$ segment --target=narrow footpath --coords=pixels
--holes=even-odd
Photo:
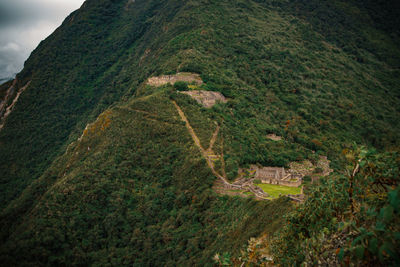
[[[228,182],[226,175],[221,175],[215,170],[214,165],[212,158],[216,157],[212,149],[213,146],[217,138],[219,131],[220,127],[218,126],[211,139],[209,147],[206,151],[201,145],[200,140],[191,126],[187,118],[182,110],[176,102],[172,100],[172,102],[181,118],[185,123],[187,129],[193,140],[195,144],[199,149],[202,155],[206,161],[208,166],[212,172],[223,184],[226,188],[244,190],[252,192],[256,197],[262,199],[266,200],[268,195],[259,188],[247,182],[243,184],[234,183],[234,184]],[[222,173],[225,173],[224,169]]]

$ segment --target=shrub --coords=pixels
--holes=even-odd
[[[323,171],[323,169],[319,167],[318,167],[313,171],[316,173],[322,173]]]
[[[180,81],[179,81],[174,84],[174,88],[178,91],[184,91],[188,90],[188,86],[187,83]]]

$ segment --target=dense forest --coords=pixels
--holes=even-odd
[[[280,266],[362,264],[373,266],[396,266],[399,262],[399,236],[400,58],[399,1],[235,0],[87,0],[80,9],[70,14],[59,28],[36,48],[16,78],[16,89],[27,85],[0,132],[0,263],[7,266],[38,265],[163,266],[267,264],[271,259]],[[182,108],[202,144],[208,143],[218,124],[221,130],[213,149],[224,157],[222,163],[231,182],[236,178],[240,169],[251,165],[288,167],[290,163],[308,160],[315,163],[320,156],[327,156],[334,171],[331,175],[305,187],[306,199],[304,203],[294,203],[285,197],[270,201],[219,195],[212,188],[216,180],[187,131],[174,106],[175,101]],[[156,87],[145,84],[149,77],[175,74],[179,72],[199,73],[203,83],[197,87],[202,90],[220,92],[227,98],[227,103],[218,103],[211,108],[204,108],[188,96],[177,92],[194,86],[186,83]],[[0,99],[4,98],[12,82],[0,85]],[[262,237],[256,249],[248,249],[248,241]],[[270,133],[282,137],[280,143],[266,138]],[[262,257],[261,247],[265,247],[271,257]]]

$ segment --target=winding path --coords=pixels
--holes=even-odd
[[[265,193],[264,194],[255,186],[249,183],[239,184],[232,184],[228,182],[225,174],[224,176],[220,174],[215,170],[213,160],[212,162],[212,157],[215,156],[212,148],[217,138],[219,131],[220,127],[218,126],[211,139],[209,147],[206,151],[201,145],[200,140],[197,136],[194,130],[191,126],[187,118],[182,110],[176,102],[172,100],[172,102],[181,118],[185,123],[186,127],[192,138],[195,144],[200,150],[202,155],[206,160],[208,166],[214,175],[221,180],[224,185],[228,188],[235,189],[247,190],[255,194],[255,196],[261,199],[267,199]],[[225,173],[224,169],[222,173]]]
[[[209,148],[206,150],[211,151],[212,151],[212,149],[215,143],[219,133],[220,127],[218,124],[217,127],[210,141]]]
[[[172,102],[176,108],[182,120],[185,122],[187,130],[188,130],[195,144],[200,150],[202,155],[206,160],[209,167],[214,175],[220,179],[227,185],[231,185],[224,177],[217,172],[215,170],[213,162],[210,157],[210,149],[206,150],[202,147],[199,139],[190,124],[184,113],[175,101],[172,101]]]

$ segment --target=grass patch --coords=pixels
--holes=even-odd
[[[274,198],[278,198],[281,193],[281,195],[296,194],[300,194],[301,192],[301,187],[291,187],[278,185],[266,184],[257,184],[261,189],[272,197]]]
[[[228,192],[241,193],[242,191],[243,190],[230,189],[232,190],[227,190]]]

